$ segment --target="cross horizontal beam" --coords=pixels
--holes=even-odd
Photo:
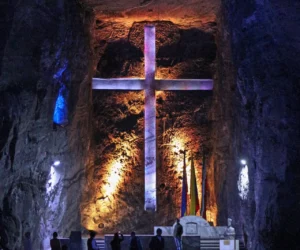
[[[156,201],[156,99],[155,90],[213,90],[213,79],[187,79],[165,80],[155,79],[156,64],[155,53],[155,27],[150,25],[146,25],[145,28],[144,53],[145,59],[145,79],[135,78],[115,78],[111,79],[93,78],[92,89],[109,90],[144,90],[145,99],[144,112],[144,120],[145,126],[144,130],[145,138],[145,159],[144,157],[145,165],[145,210],[150,211],[156,211],[157,206]]]
[[[156,86],[156,90],[205,90],[212,90],[213,88],[213,80],[211,79],[178,79],[172,80],[174,79],[170,80],[155,80]]]
[[[213,90],[213,79],[173,79],[171,80],[154,80],[155,84],[155,90],[178,90],[182,91],[187,90]],[[112,78],[108,79],[102,78],[93,78],[92,87],[93,89],[110,90],[142,90],[146,89],[145,83],[145,79],[139,78]]]
[[[144,79],[134,78],[112,78],[108,79],[102,78],[93,78],[92,85],[92,89],[111,90],[143,90],[145,83],[144,85],[145,80]]]

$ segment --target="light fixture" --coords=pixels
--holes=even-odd
[[[55,166],[59,166],[60,165],[60,161],[56,160],[57,161],[54,161],[53,165]]]
[[[242,165],[246,165],[247,164],[246,160],[242,159],[241,162]]]

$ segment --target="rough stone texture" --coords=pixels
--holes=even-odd
[[[126,33],[126,28],[131,27],[134,22],[149,21],[170,21],[177,24],[191,28],[192,27],[199,27],[206,23],[214,22],[220,5],[220,0],[155,0],[126,0],[112,1],[106,0],[102,1],[94,0],[82,0],[81,2],[88,8],[92,8],[95,12],[98,26],[109,28],[109,32],[113,38],[118,33],[122,33],[122,29]]]
[[[173,79],[174,78],[211,78],[215,70],[213,62],[215,58],[216,48],[214,39],[214,35],[216,31],[216,24],[212,22],[203,27],[186,29],[182,29],[177,25],[171,22],[163,21],[157,22],[151,22],[156,28],[157,70],[156,75],[157,78]],[[97,77],[144,77],[144,64],[143,60],[144,42],[144,26],[150,22],[135,22],[121,38],[119,30],[112,29],[116,34],[109,39],[105,39],[105,35],[103,29],[97,29],[95,38],[98,44],[95,48],[99,57],[96,74]]]
[[[214,93],[214,134],[215,142],[213,159],[214,163],[215,187],[218,206],[219,224],[225,224],[226,216],[233,217],[233,226],[238,229],[236,233],[242,235],[249,249],[299,249],[299,227],[297,223],[299,219],[299,153],[300,138],[299,133],[300,118],[299,107],[299,58],[295,56],[300,53],[299,36],[299,3],[291,1],[245,1],[241,2],[225,0],[219,22],[221,24],[218,42],[218,47],[222,47],[218,55],[218,82],[215,86]],[[236,183],[241,166],[239,162],[241,158],[245,158],[248,163],[250,184],[248,198],[245,202],[239,199]]]
[[[35,250],[54,228],[62,235],[67,236],[71,230],[81,229],[80,221],[86,227],[114,230],[117,227],[128,230],[146,231],[155,224],[169,225],[178,212],[180,181],[180,172],[170,160],[181,161],[180,153],[174,151],[172,157],[161,148],[159,154],[166,164],[160,166],[158,193],[160,210],[155,216],[143,213],[143,132],[142,93],[114,92],[94,94],[94,116],[102,119],[90,121],[89,111],[92,100],[90,93],[91,71],[102,77],[143,76],[143,23],[153,21],[158,27],[157,77],[172,78],[185,77],[189,78],[212,77],[217,69],[211,113],[207,115],[211,97],[198,94],[173,92],[159,93],[157,105],[159,140],[160,145],[171,142],[178,132],[197,138],[183,142],[198,150],[201,145],[197,143],[209,134],[208,130],[212,127],[213,132],[209,139],[212,150],[207,171],[207,211],[212,213],[207,220],[225,226],[227,217],[233,217],[233,225],[250,249],[297,249],[299,245],[299,166],[299,77],[299,3],[291,0],[241,1],[223,0],[220,15],[216,21],[216,15],[219,5],[217,1],[100,1],[81,1],[83,9],[77,8],[74,1],[37,1],[2,1],[0,11],[2,17],[0,43],[0,116],[0,199],[1,203],[0,234],[8,238],[9,249],[20,249],[23,232],[32,231]],[[106,197],[95,193],[96,188],[106,186],[101,181],[108,172],[107,157],[119,153],[126,161],[126,167],[122,173],[124,183],[131,183],[116,195],[118,203],[111,207],[103,206],[107,221],[93,214]],[[60,83],[65,84],[69,90],[69,126],[52,131],[52,115]],[[248,160],[250,187],[247,201],[241,201],[238,195],[237,184],[240,166],[239,161],[242,157]],[[62,179],[53,189],[48,184],[52,162],[58,158],[63,163],[57,171]],[[93,7],[96,16],[92,29],[82,24],[90,22],[89,11]],[[88,33],[93,35],[92,47],[95,51],[95,57],[91,57]],[[218,26],[217,49],[217,63],[214,63],[215,36]],[[102,112],[105,107],[112,114],[108,116]],[[133,203],[129,207],[126,202],[127,198]],[[92,147],[87,156],[91,137]],[[122,217],[121,224],[114,223]],[[192,125],[190,130],[183,123]],[[201,155],[196,159],[199,165]],[[84,179],[88,183],[83,187]],[[81,200],[81,190],[84,194]]]
[[[93,170],[89,173],[87,189],[89,194],[83,205],[84,209],[83,216],[86,220],[83,226],[105,233],[114,231],[118,228],[125,232],[129,232],[133,229],[140,233],[151,233],[154,225],[169,225],[179,215],[180,209],[181,186],[183,155],[180,151],[185,149],[189,150],[187,159],[188,173],[190,168],[189,158],[193,149],[195,156],[195,165],[197,174],[199,194],[201,198],[201,157],[202,153],[201,148],[203,142],[209,147],[210,123],[207,117],[211,96],[211,92],[162,92],[157,95],[157,125],[158,147],[157,180],[158,210],[155,215],[144,212],[144,156],[143,152],[144,140],[143,92],[113,91],[94,91],[94,147]],[[104,228],[96,228],[101,224]]]
[[[91,77],[89,61],[90,54],[89,43],[89,26],[83,23],[84,19],[88,25],[89,17],[72,1],[1,1],[1,8],[5,14],[5,21],[0,24],[1,29],[0,58],[1,71],[0,86],[0,112],[1,116],[0,123],[0,225],[1,237],[7,238],[9,249],[21,249],[22,237],[26,231],[31,231],[33,240],[33,248],[38,249],[44,239],[50,236],[55,229],[62,235],[69,235],[71,230],[81,229],[79,208],[81,195],[80,191],[84,182],[84,167],[89,141],[88,133],[90,102],[90,87]],[[52,125],[53,111],[59,88],[63,82],[69,91],[69,97],[67,101],[69,108],[69,125],[63,128],[59,127],[54,131]],[[61,177],[56,186],[52,186],[55,181],[49,172],[54,160],[60,160],[61,164],[56,170],[55,175]]]
[[[81,205],[82,223],[85,228],[95,230],[102,234],[110,233],[119,229],[127,233],[134,230],[140,233],[151,233],[155,225],[169,225],[180,214],[180,205],[183,156],[180,150],[189,149],[187,163],[189,172],[189,158],[192,149],[195,153],[195,161],[198,183],[199,197],[201,197],[201,176],[202,148],[203,144],[209,147],[210,129],[211,125],[207,115],[210,106],[211,92],[185,92],[175,91],[157,92],[157,132],[158,152],[157,181],[158,211],[154,214],[144,212],[144,117],[143,109],[144,99],[143,92],[113,91],[93,91],[94,115],[93,151],[90,152],[90,163],[88,169],[86,191]],[[153,22],[156,28],[157,70],[156,76],[168,79],[187,78],[211,78],[215,69],[214,61],[216,53],[216,49],[214,36],[216,29],[215,23],[211,23],[204,27],[188,29],[183,29],[169,21]],[[96,30],[94,38],[98,43],[96,50],[99,57],[95,76],[102,77],[144,77],[144,59],[143,55],[144,39],[144,26],[146,22],[134,22],[127,32],[109,27],[114,34],[110,39],[99,39],[105,35],[103,26]]]

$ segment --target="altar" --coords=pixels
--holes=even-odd
[[[199,236],[205,238],[217,238],[224,235],[225,231],[227,228],[227,226],[221,226],[215,227],[210,225],[206,220],[199,216],[195,216],[191,215],[189,216],[185,216],[181,218],[180,219],[180,223],[183,227],[183,235],[181,236]],[[165,236],[173,236],[173,231],[176,224],[176,222],[171,226],[155,226],[154,229],[154,234],[156,234],[157,227],[162,229],[162,235]]]
[[[230,234],[231,239],[228,239],[228,230],[234,230],[231,226],[231,218],[228,226],[212,226],[203,218],[199,216],[185,216],[180,219],[180,223],[183,227],[183,231],[182,240],[183,249],[194,250],[210,248],[209,249],[234,250],[239,250],[239,241],[234,239],[235,233]],[[162,228],[162,235],[165,237],[172,237],[174,229],[176,222],[171,226],[154,226],[154,236],[158,228]]]
[[[239,242],[234,239],[235,235],[234,230],[231,226],[231,223],[227,226],[212,226],[203,218],[199,216],[185,216],[180,219],[180,223],[183,227],[182,244],[184,250],[188,250],[211,249],[238,250]],[[173,250],[176,248],[174,240],[173,233],[176,222],[171,226],[155,226],[154,229],[153,234],[149,235],[136,235],[140,238],[143,249],[147,249],[152,236],[156,235],[156,231],[159,227],[162,231],[162,235],[165,240],[165,250]],[[130,241],[130,234],[124,234],[124,240],[122,243],[122,248],[128,249]],[[106,249],[110,249],[110,242],[113,237],[112,233],[111,235],[105,235],[105,243]],[[230,232],[230,235],[227,233]]]

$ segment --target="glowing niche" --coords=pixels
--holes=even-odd
[[[240,171],[238,182],[238,184],[239,196],[240,196],[242,200],[246,200],[248,195],[249,189],[249,181],[248,170],[248,166],[244,164]]]
[[[67,97],[67,91],[65,86],[63,85],[62,85],[59,90],[58,96],[56,102],[53,117],[53,122],[59,125],[64,125],[68,123],[68,113],[66,97]]]
[[[144,121],[145,145],[145,193],[145,202],[144,209],[150,211],[156,211],[157,208],[156,203],[156,101],[155,90],[212,90],[213,86],[213,79],[191,79],[163,80],[155,80],[156,61],[155,54],[156,56],[155,41],[155,27],[152,25],[146,25],[144,29],[144,45],[145,67],[145,79],[128,79],[109,79],[93,78],[93,83],[92,85],[93,89],[110,90],[144,90],[145,96],[145,103],[144,110],[145,117]]]

